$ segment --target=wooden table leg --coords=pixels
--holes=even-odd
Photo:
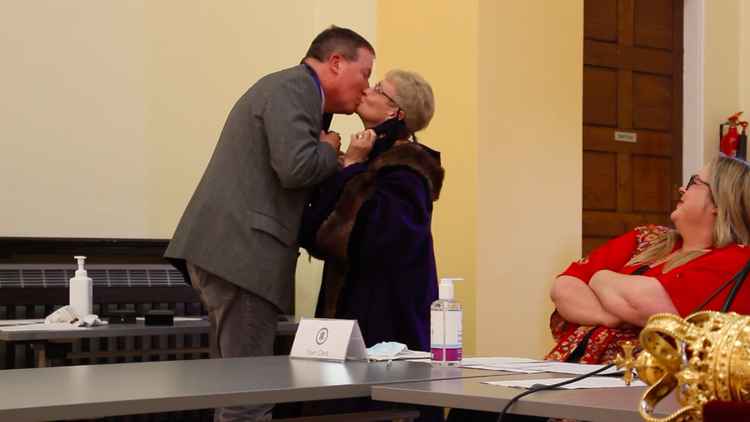
[[[48,367],[49,363],[47,357],[46,342],[32,342],[32,348],[34,352],[36,364],[36,368],[41,368]]]

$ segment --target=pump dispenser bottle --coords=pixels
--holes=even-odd
[[[92,301],[93,297],[92,286],[92,279],[87,276],[87,272],[84,267],[86,256],[74,256],[78,263],[78,268],[75,273],[74,277],[70,279],[69,288],[69,301],[71,306],[81,319],[92,313]]]
[[[458,365],[462,358],[462,306],[454,298],[454,281],[464,280],[460,278],[441,278],[439,285],[439,299],[431,304],[431,342],[432,362],[444,365]]]

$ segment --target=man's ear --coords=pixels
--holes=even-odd
[[[340,74],[342,70],[343,58],[340,54],[336,53],[332,53],[329,57],[327,61],[329,69],[331,70],[332,74],[336,75]]]

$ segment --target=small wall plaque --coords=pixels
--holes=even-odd
[[[616,141],[632,143],[636,143],[637,141],[637,134],[633,132],[625,132],[615,131],[614,134],[614,140]]]

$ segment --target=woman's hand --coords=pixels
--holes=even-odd
[[[346,152],[343,156],[343,167],[346,167],[352,164],[364,161],[366,160],[373,146],[377,136],[374,131],[370,129],[366,129],[351,136],[349,145]]]

